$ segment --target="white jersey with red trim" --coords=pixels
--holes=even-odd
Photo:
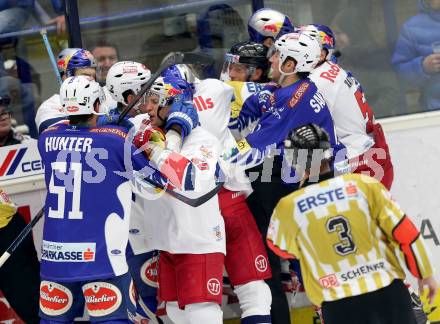
[[[234,88],[227,84],[217,79],[206,79],[195,83],[194,105],[197,109],[200,123],[203,128],[207,130],[217,138],[223,146],[223,151],[233,150],[236,146],[236,142],[228,127],[229,121],[231,114],[231,105],[233,100]],[[243,191],[250,193],[252,189],[248,179],[242,170],[222,170],[227,172],[227,180],[223,186],[232,191]]]
[[[67,120],[67,116],[65,114],[62,109],[61,102],[59,94],[55,94],[49,98],[42,103],[39,107],[36,113],[35,122],[40,133],[46,128],[62,121]],[[50,124],[44,125],[49,121]]]
[[[326,61],[316,68],[310,73],[309,77],[316,85],[320,93],[322,93],[332,116],[336,130],[336,134],[339,140],[347,149],[347,154],[348,158],[352,158],[361,155],[374,145],[374,139],[368,133],[368,123],[374,123],[374,118],[373,113],[366,100],[359,82],[349,73],[348,73],[338,65],[334,63]],[[314,103],[319,106],[319,102]]]
[[[152,195],[150,200],[144,200],[144,210],[149,210],[144,223],[145,241],[149,250],[161,250],[173,253],[182,253],[201,254],[219,252],[225,254],[225,234],[223,218],[220,213],[217,194],[199,207],[193,207],[172,197],[165,193]],[[221,152],[221,144],[214,136],[201,127],[197,127],[184,139],[180,154],[192,161],[195,175],[194,192],[186,190],[183,194],[188,197],[194,196],[196,197],[208,192],[214,188],[219,156]]]

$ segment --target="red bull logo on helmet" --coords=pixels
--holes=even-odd
[[[334,42],[333,38],[329,36],[329,35],[322,31],[321,32],[320,30],[319,35],[321,39],[322,45],[328,45],[330,47],[334,47]]]
[[[282,23],[273,23],[271,24],[265,24],[262,29],[264,33],[265,32],[269,33],[274,37],[276,37],[280,30],[282,26]]]
[[[183,93],[183,90],[178,89],[174,88],[171,84],[167,84],[165,85],[166,93],[167,97],[174,97],[178,95]]]
[[[58,68],[64,71],[65,71],[70,60],[72,56],[73,55],[68,55],[63,59],[61,59],[57,61],[57,64]]]

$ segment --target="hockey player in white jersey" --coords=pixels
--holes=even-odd
[[[226,239],[226,248],[225,267],[232,285],[240,303],[242,323],[271,323],[270,313],[271,297],[270,289],[263,280],[270,278],[272,274],[262,239],[254,219],[246,203],[246,198],[252,191],[249,181],[244,172],[236,172],[228,175],[224,187],[219,193],[219,200],[220,210],[225,223]],[[192,83],[194,90],[194,101],[202,128],[206,129],[218,139],[223,145],[223,150],[233,149],[236,145],[235,140],[228,128],[228,124],[231,113],[231,102],[233,95],[233,89],[226,84],[216,79],[197,80],[186,65],[175,65],[164,71],[163,75],[183,78]]]
[[[134,281],[138,296],[136,311],[138,321],[150,319],[155,316],[157,305],[157,277],[154,272],[157,264],[157,258],[154,251],[150,250],[145,243],[143,230],[144,226],[145,214],[143,197],[134,190],[132,200],[129,230],[129,245],[127,249],[127,261],[131,275]],[[111,123],[117,121],[120,113],[126,106],[132,102],[134,98],[141,88],[151,77],[151,72],[141,63],[130,61],[122,61],[115,64],[109,69],[106,80],[106,85],[112,98],[117,102],[117,106],[108,113],[108,122]],[[149,116],[146,112],[146,106],[152,98],[144,95],[128,114],[127,117],[126,126],[131,126],[138,130],[143,121],[149,121]],[[145,306],[140,306],[140,298]]]
[[[69,77],[83,75],[88,76],[95,79],[96,75],[96,63],[94,57],[89,51],[79,48],[66,48],[59,53],[57,60],[58,71],[63,81],[64,80]],[[39,133],[43,131],[48,127],[60,123],[66,123],[68,119],[66,114],[62,111],[59,93],[56,93],[41,104],[37,111],[35,120]],[[109,95],[107,90],[104,86],[103,88],[105,99],[104,105],[111,108],[117,104],[115,103]]]
[[[145,216],[145,211],[149,204],[135,189],[133,198],[129,239],[130,245],[127,256],[130,272],[135,282],[139,297],[137,311],[140,320],[151,318],[155,313],[157,306],[157,257],[155,252],[150,249],[145,240],[145,228],[147,228]],[[131,61],[122,61],[113,65],[108,72],[106,82],[109,92],[117,102],[117,107],[108,115],[110,124],[117,120],[121,111],[132,102],[144,84],[149,80],[151,73],[143,64]],[[148,122],[150,116],[146,113],[148,108],[153,109],[158,106],[159,100],[154,96],[149,96],[147,92],[128,114],[128,118],[125,122],[126,126],[134,128],[136,132]],[[169,129],[166,135],[169,140],[165,144],[169,150],[173,150],[173,143],[179,150],[182,137],[182,128],[184,137],[191,131],[191,117],[187,116],[183,111],[179,111],[179,116],[168,120]],[[140,305],[140,299],[144,305]],[[157,87],[158,82],[153,87]],[[178,124],[179,128],[174,127]]]
[[[314,70],[310,73],[309,77],[316,85],[319,91],[323,96],[328,106],[334,121],[337,137],[347,150],[346,155],[348,159],[335,164],[336,171],[360,173],[366,173],[380,181],[390,190],[393,180],[393,167],[387,143],[381,125],[375,120],[372,108],[368,104],[361,85],[351,73],[346,71],[340,66],[330,60],[335,46],[335,39],[330,28],[323,25],[314,24],[302,27],[302,32],[316,38],[320,43],[322,48],[320,60]],[[314,105],[320,105],[317,101]]]
[[[148,217],[145,228],[147,244],[150,248],[160,250],[159,265],[159,298],[167,303],[167,314],[174,323],[207,323],[218,324],[222,323],[221,299],[222,293],[222,279],[224,256],[226,252],[224,223],[219,211],[218,195],[198,207],[192,207],[164,194],[160,199],[148,201],[146,207],[153,217]],[[196,126],[190,133],[184,136],[180,153],[193,162],[193,190],[199,194],[211,190],[215,185],[216,174],[218,171],[218,160],[221,149],[220,142],[202,127]],[[176,96],[182,101],[172,103],[172,107],[188,100],[192,100],[192,88],[185,80],[166,77],[155,81],[149,93],[159,99],[159,107],[149,106],[148,112],[152,125],[164,128],[170,120],[177,115],[170,104]],[[149,143],[152,156],[157,156],[163,148],[157,143]]]

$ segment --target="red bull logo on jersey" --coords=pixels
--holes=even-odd
[[[328,63],[330,66],[330,68],[326,71],[322,72],[320,75],[320,77],[325,79],[333,83],[334,83],[336,78],[341,70],[341,68],[336,64],[328,62]]]
[[[197,96],[193,98],[193,102],[198,111],[202,111],[214,108],[214,104],[212,100],[212,98],[204,98],[201,96]]]
[[[95,260],[96,243],[61,243],[57,242],[43,241],[42,248],[42,260],[53,262],[94,262]]]
[[[118,287],[110,283],[106,282],[92,282],[83,286],[83,293],[85,300],[87,309],[90,316],[96,317],[105,316],[110,314],[118,309],[121,304],[122,300],[122,295]]]
[[[72,294],[70,290],[66,287],[60,284],[54,282],[48,281],[42,281],[40,285],[40,300],[39,302],[41,311],[45,314],[51,316],[56,316],[61,315],[67,312],[70,308],[72,304],[73,300]]]
[[[140,270],[140,273],[142,281],[146,284],[152,287],[157,288],[158,286],[158,258],[159,257],[155,256],[146,261],[142,266]]]

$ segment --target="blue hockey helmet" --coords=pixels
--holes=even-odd
[[[187,82],[191,84],[195,82],[196,78],[194,74],[189,66],[184,64],[176,64],[171,66],[164,70],[161,74],[162,77],[168,77],[186,80]]]
[[[67,56],[63,59],[63,63],[59,61],[58,67],[61,68],[60,64],[68,77],[74,76],[75,69],[82,68],[88,68],[86,67],[96,68],[96,62],[92,54],[87,50],[79,49],[72,54]]]
[[[159,96],[159,106],[162,107],[172,104],[175,100],[188,101],[192,102],[193,98],[193,89],[190,83],[183,79],[170,76],[164,77],[158,77],[153,84],[150,89],[150,94],[154,94]]]

